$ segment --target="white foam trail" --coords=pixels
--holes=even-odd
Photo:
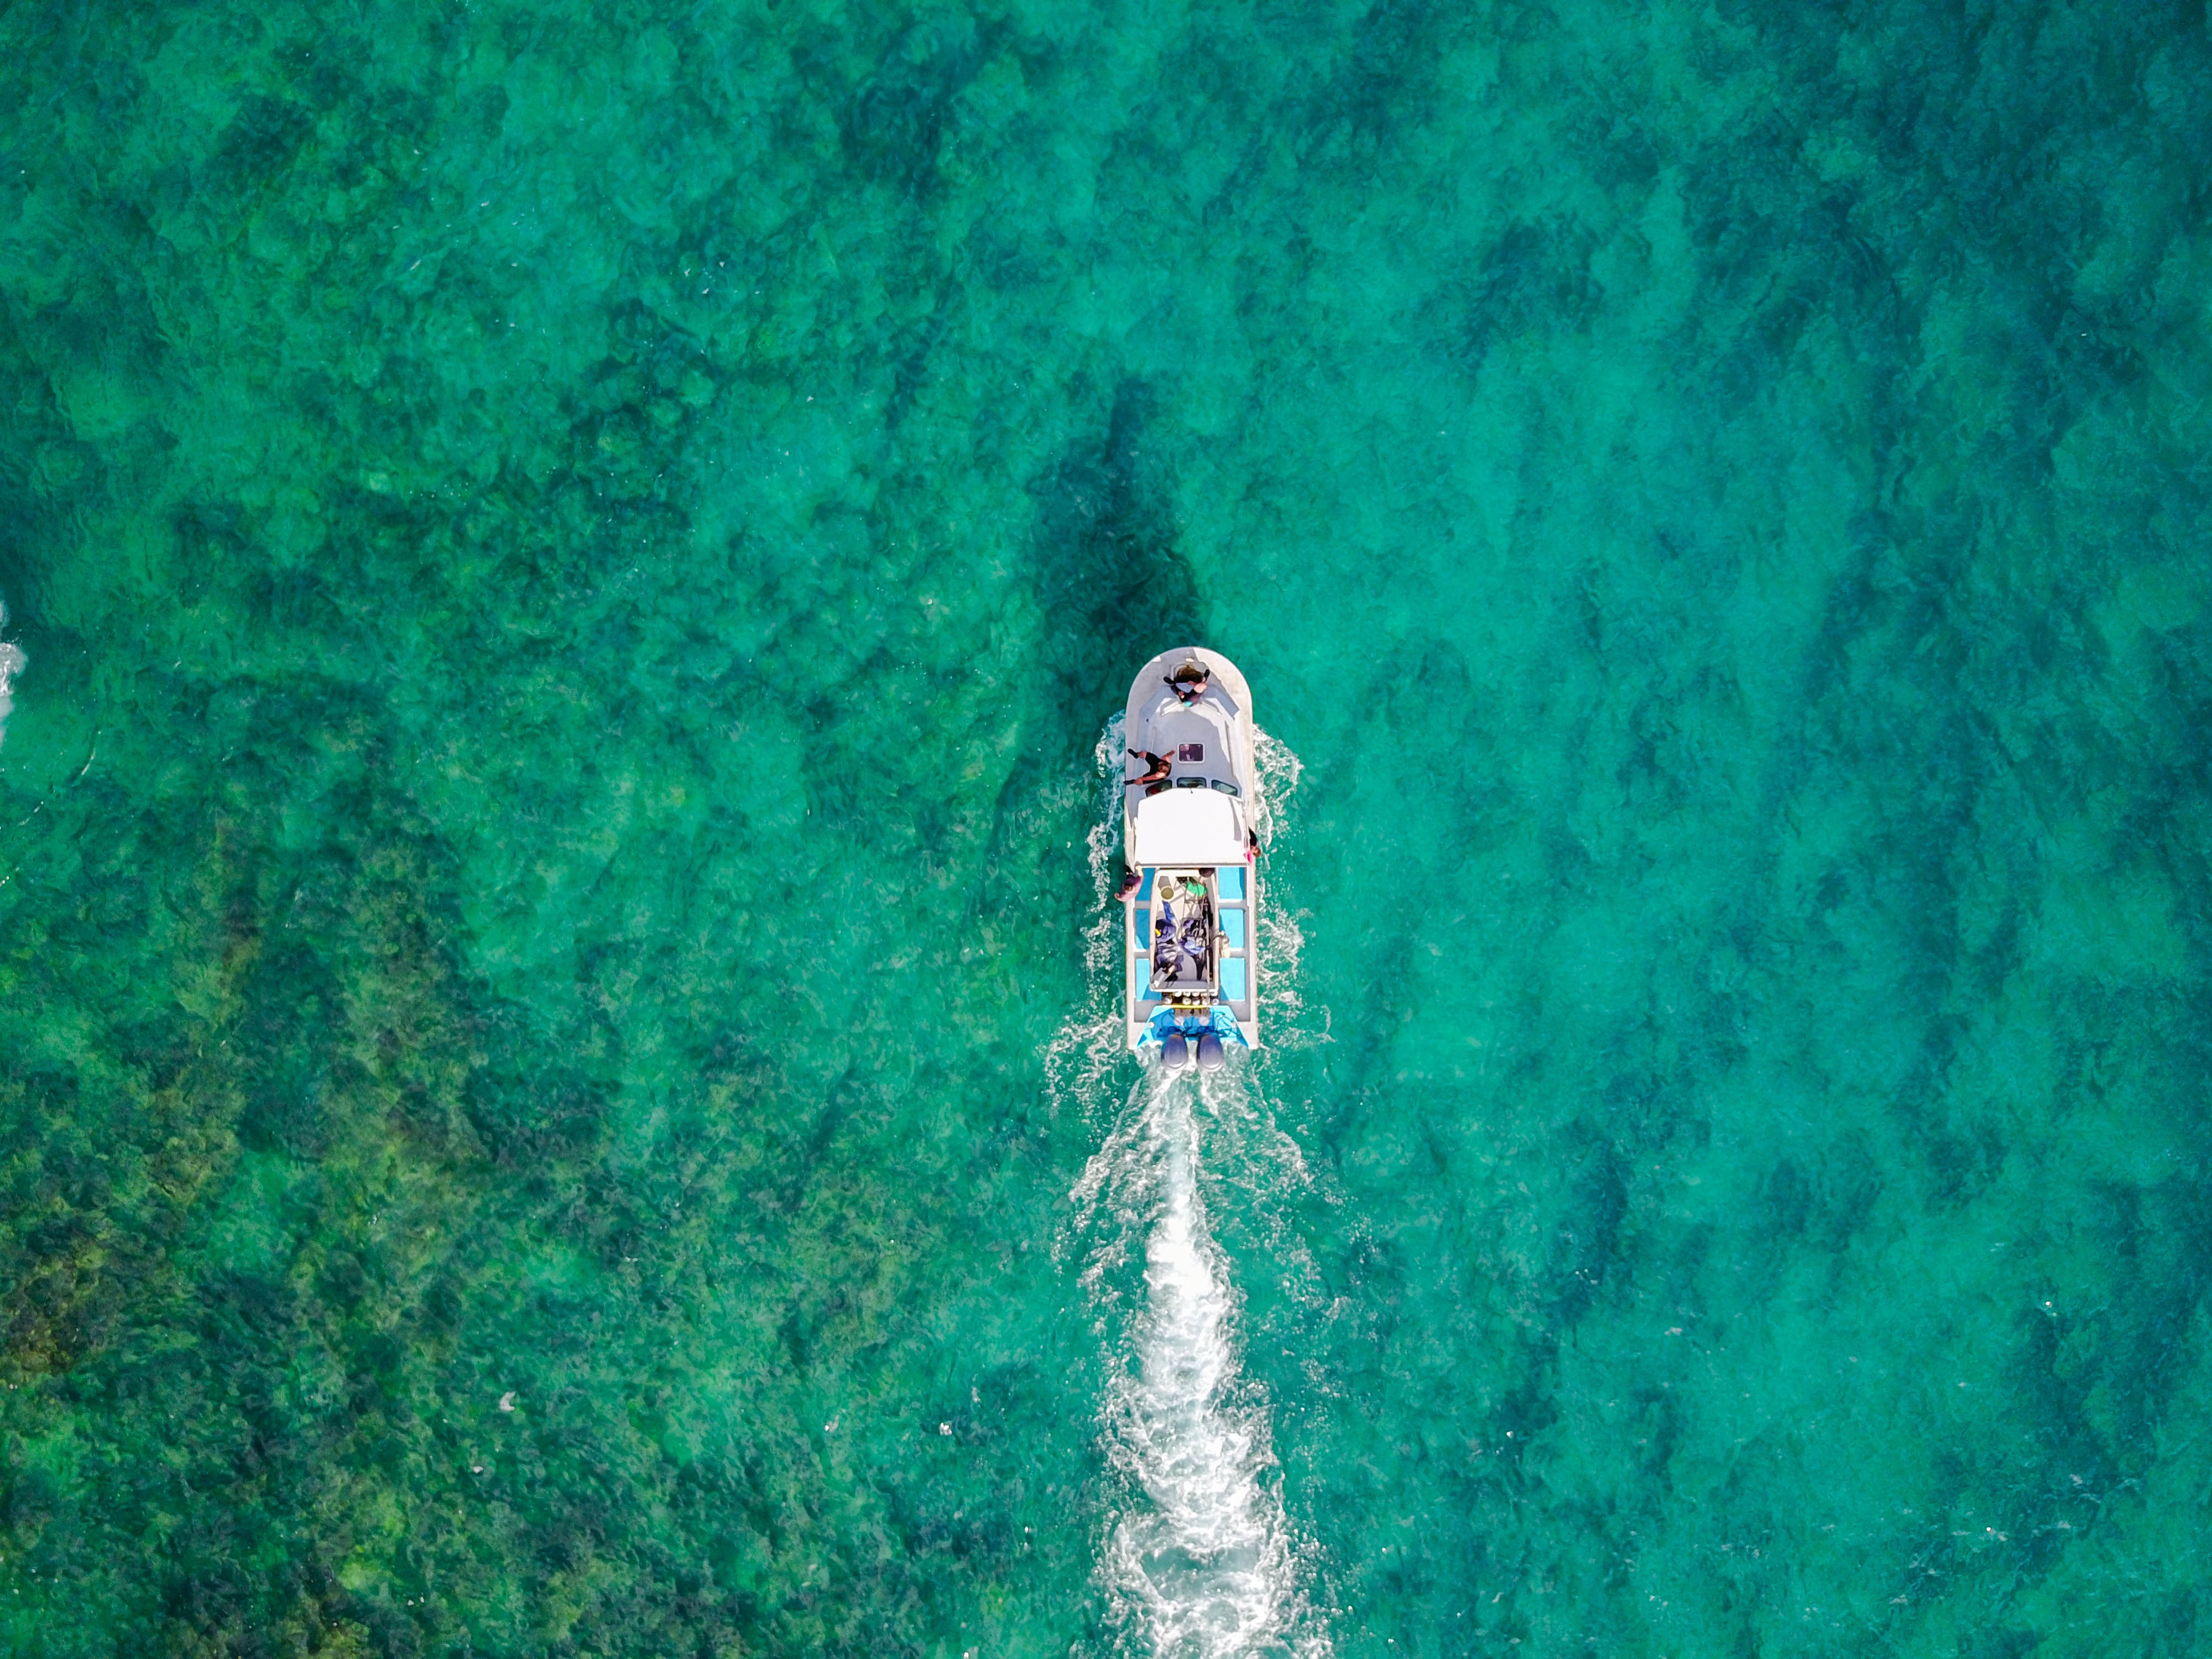
[[[1193,1108],[1199,1091],[1188,1077],[1152,1075],[1142,1084],[1139,1132],[1118,1149],[1139,1154],[1155,1215],[1144,1254],[1147,1305],[1137,1323],[1137,1367],[1121,1375],[1108,1412],[1109,1456],[1146,1500],[1131,1506],[1115,1524],[1103,1568],[1126,1626],[1137,1623],[1153,1654],[1190,1659],[1285,1651],[1306,1611],[1278,1489],[1264,1478],[1273,1465],[1265,1401],[1239,1379],[1234,1331],[1235,1295],[1208,1225],[1198,1170],[1200,1140]],[[1310,1634],[1298,1650],[1326,1653],[1326,1639]]]
[[[1305,1014],[1298,972],[1304,945],[1300,913],[1291,910],[1271,888],[1262,906],[1257,931],[1262,969],[1260,978],[1261,1015],[1268,1045],[1291,1049],[1328,1040],[1327,1012],[1322,1011],[1318,1031]],[[1260,783],[1256,815],[1263,853],[1273,854],[1293,842],[1291,808],[1302,778],[1303,764],[1287,745],[1262,731],[1255,731],[1255,759]]]
[[[1256,826],[1261,836],[1263,850],[1271,848],[1278,824],[1286,820],[1288,809],[1302,777],[1302,763],[1289,747],[1255,726],[1254,757],[1259,787],[1255,807]]]
[[[1237,1194],[1307,1182],[1302,1156],[1243,1079],[1249,1062],[1205,1077],[1149,1071],[1126,1097],[1071,1195],[1091,1248],[1081,1277],[1105,1331],[1117,1310],[1132,1252],[1142,1237],[1144,1304],[1128,1323],[1132,1345],[1103,1408],[1109,1458],[1127,1483],[1127,1502],[1111,1524],[1099,1569],[1125,1652],[1148,1651],[1162,1659],[1221,1659],[1263,1652],[1322,1659],[1331,1650],[1301,1588],[1309,1570],[1287,1525],[1276,1483],[1265,1395],[1240,1374],[1234,1285],[1206,1220],[1204,1130],[1223,1133],[1237,1170],[1226,1183]],[[1061,1025],[1047,1055],[1054,1101],[1100,1115],[1127,1055],[1121,984],[1122,908],[1109,902],[1118,867],[1123,742],[1118,717],[1099,739],[1103,819],[1091,836],[1092,872],[1107,919],[1085,936],[1091,989],[1086,1009]],[[1279,833],[1299,769],[1296,756],[1261,732],[1256,748],[1262,788],[1258,820],[1264,848]],[[1270,957],[1262,994],[1278,1018],[1295,1016],[1297,927],[1291,917],[1261,935]],[[1268,1039],[1294,1035],[1289,1025],[1273,1025]]]
[[[0,641],[0,742],[4,742],[6,720],[12,709],[11,685],[14,677],[22,670],[28,659],[19,647],[4,641]],[[4,603],[0,603],[0,629],[5,628],[8,614]]]

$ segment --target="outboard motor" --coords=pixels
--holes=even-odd
[[[1190,1060],[1187,1041],[1180,1030],[1171,1030],[1166,1034],[1162,1042],[1162,1063],[1168,1071],[1178,1071],[1186,1066]]]
[[[1199,1070],[1208,1072],[1217,1070],[1223,1065],[1224,1058],[1223,1045],[1218,1033],[1209,1030],[1200,1036],[1196,1046],[1195,1060]]]

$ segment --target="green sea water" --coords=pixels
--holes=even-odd
[[[0,11],[0,1653],[40,1656],[971,1655],[2190,1656],[2212,1651],[2212,52],[2202,3],[1410,3],[902,5],[464,0],[334,7],[88,1]],[[1119,1048],[1100,921],[1115,877],[1097,753],[1139,664],[1194,641],[1236,660],[1274,748],[1264,1050],[1218,1079],[1158,1089]]]

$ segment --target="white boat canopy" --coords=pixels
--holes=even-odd
[[[1249,842],[1237,799],[1212,788],[1176,788],[1143,798],[1136,805],[1133,861],[1138,865],[1198,866],[1243,864]]]

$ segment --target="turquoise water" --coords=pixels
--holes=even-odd
[[[1239,10],[455,4],[313,9],[210,2],[0,16],[0,1632],[11,1654],[389,1656],[1336,1652],[1342,1655],[2195,1655],[2209,1644],[2212,894],[2209,890],[2212,55],[2201,6],[1271,4]],[[1157,1094],[1098,1036],[1101,732],[1150,653],[1197,639],[1240,664],[1285,780],[1268,862],[1269,1048],[1219,1089]]]

